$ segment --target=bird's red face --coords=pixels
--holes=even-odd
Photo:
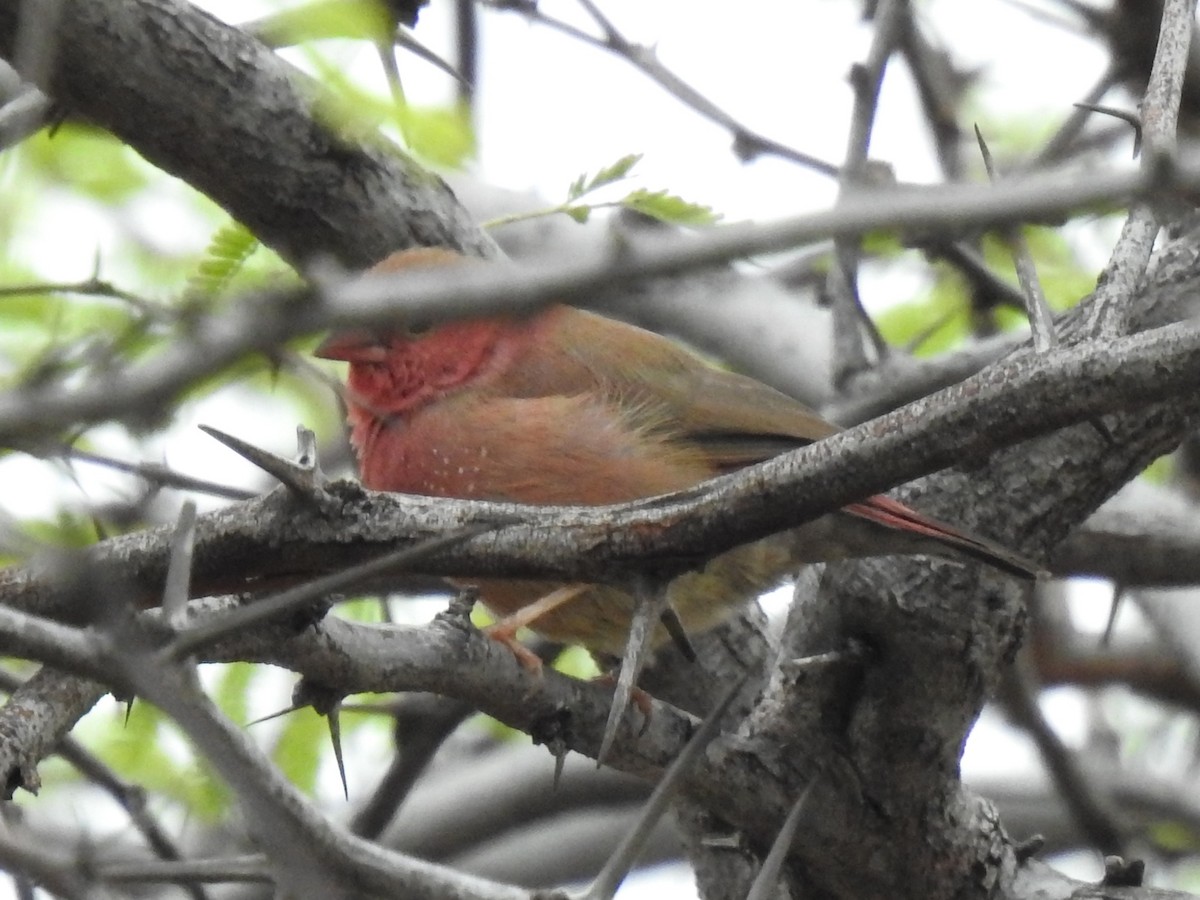
[[[479,319],[446,323],[418,333],[414,330],[388,332],[350,331],[334,334],[316,349],[315,354],[320,358],[345,361],[350,364],[348,382],[350,406],[377,417],[402,416],[470,382],[486,362],[504,328],[504,322],[499,319]]]

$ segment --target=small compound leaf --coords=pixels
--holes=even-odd
[[[722,218],[710,207],[690,202],[664,191],[650,191],[641,189],[631,193],[621,200],[621,205],[627,208],[659,220],[673,224],[695,226],[712,224]]]

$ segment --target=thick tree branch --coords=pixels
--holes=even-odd
[[[1164,587],[1200,584],[1200,536],[1195,507],[1176,492],[1157,486],[1138,482],[1132,484],[1099,509],[1054,551],[1050,561],[1055,571],[1106,577],[1125,587]]]
[[[399,246],[441,244],[484,255],[494,254],[493,245],[470,223],[441,179],[413,167],[398,149],[383,142],[361,143],[362,135],[337,132],[337,104],[256,39],[181,0],[60,0],[36,2],[0,0],[0,56],[10,60],[19,39],[20,16],[43,17],[51,6],[62,6],[51,72],[37,83],[56,103],[112,132],[155,164],[205,193],[292,263],[301,266],[330,256],[351,267],[365,267]]]

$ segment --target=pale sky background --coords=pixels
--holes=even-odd
[[[716,208],[728,221],[786,216],[827,207],[835,196],[831,181],[770,157],[742,165],[731,152],[729,135],[692,112],[623,61],[520,18],[481,10],[480,158],[472,169],[490,183],[560,201],[570,181],[632,152],[644,153],[634,185],[670,191]],[[857,20],[862,3],[845,0],[746,0],[734,5],[705,0],[600,0],[600,7],[630,39],[655,45],[664,64],[752,129],[834,163],[842,159],[852,98],[845,76],[850,65],[864,58],[872,32]],[[986,112],[997,121],[1056,122],[1068,113],[1101,73],[1105,60],[1090,42],[1039,22],[1001,0],[934,0],[917,5],[960,62],[979,68]],[[255,484],[255,472],[193,429],[196,423],[209,423],[279,452],[292,452],[295,421],[247,403],[235,388],[218,399],[187,405],[173,430],[150,448],[183,471]],[[885,84],[871,156],[891,162],[900,180],[936,181],[937,171],[913,105],[910,81],[903,65],[892,65]],[[119,240],[98,210],[71,209],[71,236],[63,239],[61,210],[26,236],[31,256],[48,279],[67,281],[88,275],[97,252]],[[15,458],[0,463],[0,483],[27,485],[26,496],[4,498],[9,513],[49,512],[61,502],[78,504],[80,487],[66,483],[44,464]],[[1012,769],[1037,765],[1030,743],[989,718],[975,731],[964,763],[966,773],[1002,764]],[[185,219],[174,205],[182,191],[143,202],[147,235],[183,246],[203,247],[210,230]],[[419,105],[445,100],[453,93],[446,77],[415,57],[401,56],[401,69],[409,99]],[[624,900],[695,896],[689,880],[673,869],[632,880],[620,893]],[[422,14],[416,37],[451,59],[449,3],[435,0]],[[1047,700],[1048,711],[1068,736],[1083,727],[1083,708],[1070,693],[1058,692]],[[244,21],[270,7],[244,0],[205,0],[201,5],[230,22]],[[378,64],[371,48],[346,46],[333,51],[334,58],[354,71],[377,72]],[[544,12],[588,26],[575,2],[541,0]],[[94,471],[85,486],[93,500],[127,481]],[[97,429],[116,455],[135,459],[139,453],[113,429]],[[913,285],[874,285],[873,305],[905,298]],[[1105,251],[1104,238],[1086,237],[1096,255]],[[230,467],[213,476],[214,457]]]

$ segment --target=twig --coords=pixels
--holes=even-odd
[[[194,893],[202,883],[222,884],[227,883],[269,883],[273,881],[268,858],[262,854],[165,862],[145,861],[127,861],[105,862],[96,864],[99,873],[106,882],[124,884],[175,883]]]
[[[1035,352],[1047,352],[1058,344],[1053,319],[1039,281],[1032,255],[1019,226],[1008,230],[1007,235],[1012,245],[1014,262],[1025,300],[1025,307],[1032,334]],[[993,159],[980,129],[976,124],[975,133],[989,179],[994,183],[998,178]]]
[[[1140,107],[1143,139],[1142,169],[1152,181],[1174,165],[1176,131],[1190,42],[1194,25],[1196,0],[1165,0],[1154,63]],[[1107,266],[1101,275],[1091,316],[1089,332],[1107,337],[1128,332],[1129,307],[1147,267],[1160,226],[1159,217],[1151,199],[1139,199],[1132,206]]]
[[[1134,134],[1133,151],[1132,155],[1136,158],[1140,154],[1142,141],[1142,125],[1140,117],[1136,113],[1120,108],[1096,103],[1082,102],[1075,102],[1075,107],[1086,112],[1097,113],[1122,121],[1129,125]]]
[[[974,341],[968,348],[934,358],[918,360],[895,354],[883,365],[855,380],[855,395],[824,405],[821,409],[823,417],[848,427],[887,413],[905,404],[960,382],[1010,353],[1023,342],[1023,336],[1012,332]]]
[[[1078,23],[1047,11],[1020,0],[1004,0],[1008,5],[1020,10],[1036,21],[1053,26],[1073,34],[1079,34],[1081,30]],[[1081,15],[1085,14],[1082,4],[1072,2],[1063,4]],[[1096,25],[1094,19],[1088,24]]]
[[[98,465],[139,476],[155,487],[162,486],[202,493],[234,500],[243,500],[258,496],[255,492],[220,484],[180,473],[158,463],[131,463],[64,444],[57,450],[63,457]]]
[[[189,594],[192,556],[195,538],[196,504],[189,499],[182,506],[171,544],[171,554],[162,601],[162,608],[169,625],[178,629],[186,624],[186,606]]]
[[[1037,705],[1035,686],[1023,657],[1019,657],[1008,670],[1002,682],[1002,699],[1015,720],[1033,739],[1049,772],[1077,823],[1090,842],[1105,855],[1124,852],[1125,840],[1113,811],[1103,797],[1095,791],[1072,754],[1046,721]]]
[[[96,273],[88,278],[77,282],[37,282],[15,285],[7,285],[0,287],[0,298],[4,298],[34,294],[56,293],[77,294],[119,300],[133,307],[142,313],[163,320],[173,320],[179,317],[177,311],[160,306],[145,298],[116,286],[110,282],[100,278]]]
[[[125,810],[134,826],[157,856],[162,860],[176,861],[181,858],[181,853],[164,828],[147,809],[145,788],[124,780],[71,736],[65,735],[57,744],[56,753],[82,775],[105,791]],[[27,682],[0,669],[0,688],[11,693],[20,690]],[[186,888],[195,900],[205,900],[207,895],[199,886],[193,885]]]
[[[200,425],[199,429],[278,480],[301,498],[312,499],[322,490],[326,480],[317,460],[315,434],[302,426],[297,427],[298,454],[295,461],[271,453],[210,426]]]
[[[747,895],[746,900],[769,900],[777,896],[775,891],[784,862],[791,848],[791,842],[799,826],[806,808],[807,802],[816,782],[815,775],[800,793],[792,807]]]
[[[0,866],[11,872],[20,873],[55,895],[70,900],[103,900],[104,895],[98,892],[93,882],[94,876],[86,871],[80,860],[27,838],[19,838],[6,828],[0,831]]]
[[[711,556],[745,542],[807,522],[811,517],[928,472],[994,452],[997,448],[1114,410],[1193,392],[1200,363],[1200,325],[1186,321],[1107,343],[1059,348],[1047,354],[1013,356],[962,384],[879,419],[682,494],[611,507],[561,509],[389,494],[361,495],[340,487],[338,497],[349,528],[355,511],[367,502],[371,509],[370,546],[419,539],[437,529],[469,525],[499,529],[485,541],[466,541],[424,560],[422,569],[431,574],[607,579],[634,572],[640,555]],[[289,522],[288,572],[296,575],[300,559],[314,568],[356,556],[347,532],[338,540],[321,528],[318,538],[296,531],[303,509],[270,496],[202,517],[196,551],[197,569],[220,560],[223,584],[236,574],[229,570],[222,522],[237,521],[243,556],[260,546],[254,569],[261,577],[267,560],[278,556],[276,527]],[[91,551],[92,564],[156,577],[156,561],[165,559],[165,534],[160,530],[110,540]],[[53,614],[63,601],[35,576],[18,568],[0,579],[0,611],[24,607]]]
[[[647,578],[640,577],[635,579],[634,606],[625,648],[615,685],[612,704],[597,757],[597,766],[601,765],[607,757],[635,690],[637,681],[650,649],[650,638],[659,623],[660,618],[668,609],[668,595],[664,585]]]
[[[696,763],[707,746],[720,732],[722,720],[745,684],[744,677],[728,688],[667,770],[646,802],[634,827],[629,830],[585,893],[581,895],[582,900],[610,900],[636,861],[646,839],[680,789],[682,780]]]
[[[429,555],[464,542],[496,527],[477,524],[461,528],[451,532],[384,555],[374,560],[316,579],[303,585],[230,612],[225,615],[196,624],[181,633],[164,652],[164,656],[178,660],[223,637],[309,603],[336,591],[344,590],[374,576],[392,573],[419,561]]]
[[[341,898],[373,894],[412,895],[418,888],[424,892],[440,891],[449,896],[468,889],[489,900],[523,900],[525,892],[465,876],[444,868],[408,859],[356,838],[324,817],[272,765],[244,733],[225,720],[177,666],[160,664],[157,656],[139,647],[136,634],[105,634],[107,665],[133,689],[169,714],[234,791],[259,844],[270,858],[277,885],[295,896]]]
[[[336,8],[340,0],[316,0],[303,5],[275,12],[255,20],[241,23],[239,28],[275,50],[311,41],[334,38],[365,39],[379,42],[381,48],[401,47],[461,83],[463,78],[454,67],[416,39],[406,26],[391,14],[385,23],[368,14],[356,15],[338,15]],[[384,15],[389,15],[381,5],[377,10]]]
[[[407,101],[395,52],[395,47],[392,43],[380,42],[376,48],[384,74],[392,96],[393,104],[399,117],[399,122],[404,140],[407,144],[410,139],[408,133],[403,133],[406,129],[406,119],[404,113],[407,107]]]
[[[0,723],[7,737],[0,747],[0,781],[7,785],[11,796],[19,787],[35,793],[40,785],[36,764],[55,750],[80,718],[107,692],[107,688],[98,683],[44,666],[12,692],[0,713]]]
[[[866,61],[853,67],[850,76],[855,98],[845,157],[839,177],[839,201],[843,201],[866,181],[870,143],[880,90],[888,61],[899,41],[908,19],[906,0],[882,0],[875,14],[875,31]],[[858,268],[862,242],[858,236],[842,236],[835,240],[835,255],[837,262],[828,283],[833,302],[835,356],[834,385],[841,388],[852,377],[887,356],[887,346],[862,304],[858,288]],[[863,341],[870,340],[871,358]]]
[[[463,75],[453,66],[417,40],[407,27],[402,24],[398,24],[392,37],[393,45],[403,48],[419,58],[429,63],[453,79],[460,88],[466,87],[467,83]]]
[[[1026,303],[1026,295],[993,272],[980,252],[963,241],[951,244],[927,245],[923,248],[930,256],[941,259],[959,271],[971,284],[975,293],[983,293],[1001,303],[1005,303],[1024,310]]]
[[[923,33],[918,22],[911,16],[901,35],[900,49],[916,84],[923,114],[932,134],[943,176],[950,181],[960,180],[963,175],[962,130],[957,119],[964,95],[973,78],[971,74],[955,66],[949,51],[934,46]]]
[[[1022,168],[1027,171],[1038,169],[1064,157],[1071,144],[1082,130],[1089,116],[1089,110],[1118,82],[1117,71],[1111,65],[1103,74],[1081,102],[1075,104],[1071,113],[1028,165]]]
[[[399,699],[394,708],[397,750],[393,761],[364,806],[356,812],[350,824],[350,831],[369,840],[378,838],[395,815],[435,752],[466,718],[475,713],[474,707],[462,701],[416,693]]]
[[[461,106],[469,109],[473,115],[478,82],[480,33],[475,0],[455,0],[455,28],[456,68],[460,75],[458,82],[458,99]]]

